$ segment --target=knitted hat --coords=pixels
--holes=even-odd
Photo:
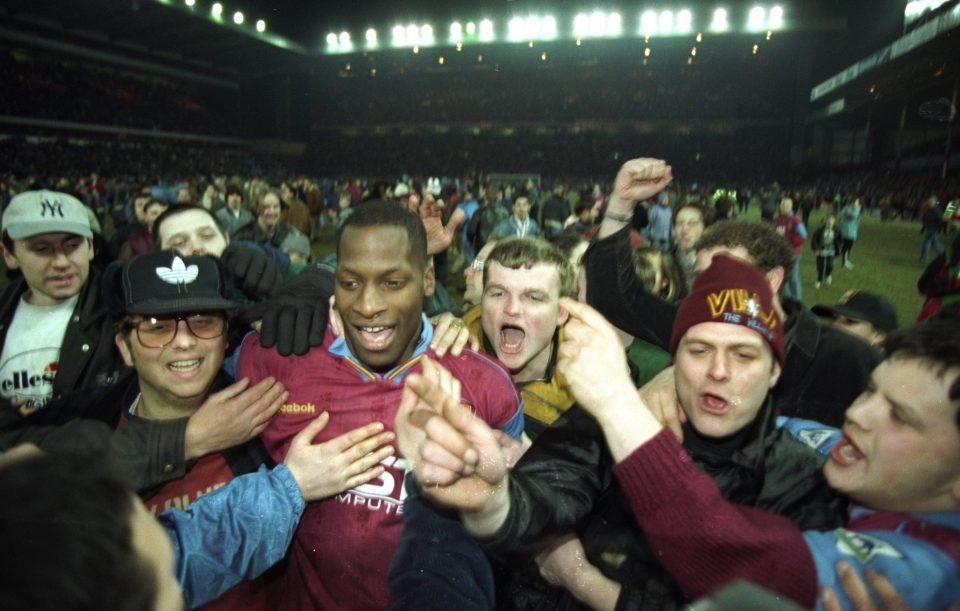
[[[85,205],[73,196],[60,192],[44,190],[24,192],[12,198],[4,211],[2,219],[2,228],[13,241],[47,233],[69,233],[92,239],[90,220]]]
[[[782,367],[785,359],[785,346],[782,321],[773,307],[773,295],[766,278],[757,268],[745,262],[726,256],[720,255],[714,257],[709,268],[696,277],[690,294],[683,300],[678,309],[670,342],[670,353],[675,354],[682,336],[692,327],[700,323],[713,322],[741,325],[757,332],[770,346],[776,360]]]
[[[153,251],[138,256],[126,262],[115,262],[108,267],[104,275],[103,290],[109,308],[114,315],[130,314],[161,315],[211,311],[230,311],[237,308],[237,304],[225,297],[225,285],[218,260],[208,255],[183,257],[174,251]]]

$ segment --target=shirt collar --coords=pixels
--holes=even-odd
[[[425,315],[421,313],[421,331],[419,339],[414,348],[411,358],[383,374],[378,374],[370,369],[353,354],[343,336],[336,337],[328,349],[328,353],[346,360],[368,380],[379,379],[388,379],[396,381],[400,381],[409,369],[420,360],[421,356],[426,352],[432,340],[433,334],[433,327]]]

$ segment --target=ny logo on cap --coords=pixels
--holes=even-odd
[[[46,217],[49,210],[51,216],[58,216],[62,218],[65,216],[63,210],[63,203],[58,200],[50,200],[44,199],[41,203],[41,217]]]
[[[158,277],[164,282],[171,284],[182,285],[189,284],[195,281],[199,274],[199,267],[195,264],[186,267],[183,261],[179,256],[175,256],[170,267],[157,267],[155,270]]]

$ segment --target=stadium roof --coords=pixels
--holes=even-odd
[[[847,0],[838,3],[827,0],[756,0],[692,0],[666,4],[649,0],[620,3],[554,0],[548,4],[529,0],[491,0],[483,2],[452,0],[442,3],[421,0],[366,0],[359,2],[308,0],[219,0],[222,10],[219,16],[212,15],[213,0],[7,0],[0,8],[0,39],[44,46],[57,50],[107,53],[113,61],[141,62],[154,69],[181,70],[206,78],[234,80],[309,65],[310,59],[326,52],[325,38],[336,32],[350,32],[359,52],[366,28],[377,28],[385,41],[396,24],[431,23],[437,31],[438,44],[447,44],[446,32],[453,20],[478,20],[487,17],[497,20],[498,36],[505,35],[510,16],[544,15],[547,5],[554,13],[559,28],[570,30],[574,14],[597,10],[620,11],[633,36],[642,11],[667,7],[677,11],[690,8],[701,22],[718,7],[726,7],[740,22],[754,4],[783,7],[789,19],[788,28],[808,32],[834,32],[837,48],[826,54],[811,44],[811,54],[821,51],[822,59],[815,61],[815,78],[826,77],[893,39],[902,23],[903,0]],[[244,16],[242,24],[234,24],[234,13],[240,11]],[[264,20],[264,33],[257,32],[256,21]],[[858,22],[861,15],[869,15],[869,20]]]

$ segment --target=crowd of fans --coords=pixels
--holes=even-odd
[[[768,590],[731,593],[736,602],[785,600],[822,609],[908,608],[941,609],[960,604],[960,183],[925,172],[892,171],[787,177],[784,115],[794,96],[789,87],[751,88],[691,66],[688,80],[635,67],[620,79],[580,65],[575,91],[546,69],[510,88],[511,70],[454,74],[442,85],[426,75],[345,74],[322,93],[308,150],[298,157],[263,155],[236,145],[147,139],[7,135],[0,140],[3,257],[10,280],[0,297],[0,495],[0,538],[9,548],[0,562],[0,608],[113,609],[675,609],[742,579]],[[234,134],[236,108],[222,91],[2,46],[0,74],[25,92],[0,101],[0,113],[193,133]],[[799,269],[803,256],[816,258],[816,288],[857,265],[859,226],[865,213],[893,222],[918,222],[924,234],[918,288],[927,298],[916,327],[901,320],[883,293],[854,289],[836,303],[805,307]],[[641,139],[665,159],[627,159]],[[528,180],[497,177],[497,171],[526,172]],[[812,210],[824,210],[822,227],[810,227]],[[333,253],[315,246],[333,235]],[[694,114],[711,128],[685,125]]]
[[[238,136],[237,121],[239,109],[237,92],[199,84],[179,78],[147,75],[142,71],[122,68],[90,60],[70,58],[32,48],[4,45],[0,47],[0,78],[16,95],[5,95],[0,102],[0,114],[37,119],[106,125],[143,129],[229,136]]]

